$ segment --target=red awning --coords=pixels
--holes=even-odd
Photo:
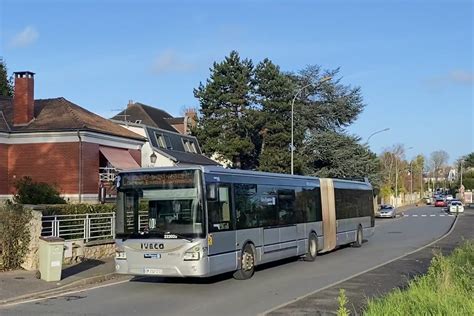
[[[104,147],[100,146],[100,151],[111,164],[116,168],[122,170],[140,168],[140,165],[136,162],[128,151],[129,150],[108,147]]]

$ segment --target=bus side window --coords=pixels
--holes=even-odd
[[[217,191],[217,196],[212,199],[208,199],[207,203],[209,227],[209,232],[215,232],[228,230],[232,230],[232,217],[230,196],[230,186],[225,184],[220,184]]]

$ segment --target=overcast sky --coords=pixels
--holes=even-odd
[[[364,142],[372,132],[389,127],[389,131],[373,136],[370,141],[371,149],[378,153],[394,144],[401,143],[414,148],[407,152],[407,158],[441,149],[447,150],[452,162],[461,155],[474,150],[473,111],[473,1],[258,1],[101,1],[19,1],[1,0],[0,54],[5,60],[10,71],[29,70],[36,73],[35,98],[63,97],[103,116],[110,117],[125,107],[129,99],[162,108],[173,115],[180,115],[183,108],[198,105],[192,90],[206,80],[213,61],[221,61],[232,49],[257,63],[267,56],[285,71],[296,71],[311,63],[330,69],[340,67],[344,84],[361,87],[367,108],[348,132],[361,136]]]

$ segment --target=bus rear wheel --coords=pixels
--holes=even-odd
[[[317,254],[318,246],[317,237],[315,233],[314,232],[310,234],[308,240],[308,247],[307,252],[303,258],[306,261],[311,262],[315,261]]]
[[[255,254],[253,248],[250,244],[246,244],[243,249],[241,255],[241,265],[240,269],[236,271],[233,275],[234,278],[238,280],[243,280],[251,278],[253,276],[255,269]]]

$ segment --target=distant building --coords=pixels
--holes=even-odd
[[[203,155],[196,137],[190,135],[189,127],[196,123],[196,113],[193,111],[188,111],[184,117],[173,117],[163,110],[139,103],[129,102],[126,109],[113,117],[111,121],[120,125],[146,138],[147,142],[143,145],[141,153],[141,163],[143,167],[156,167],[198,165],[219,165],[219,163]]]
[[[72,201],[97,201],[99,188],[103,184],[109,184],[115,175],[109,170],[121,170],[141,167],[141,148],[145,141],[143,137],[87,110],[61,97],[57,98],[34,100],[34,73],[27,71],[23,72],[15,72],[15,98],[0,97],[0,199],[11,198],[15,192],[14,186],[16,181],[26,176],[31,177],[34,181],[43,182],[56,185],[63,197]]]

